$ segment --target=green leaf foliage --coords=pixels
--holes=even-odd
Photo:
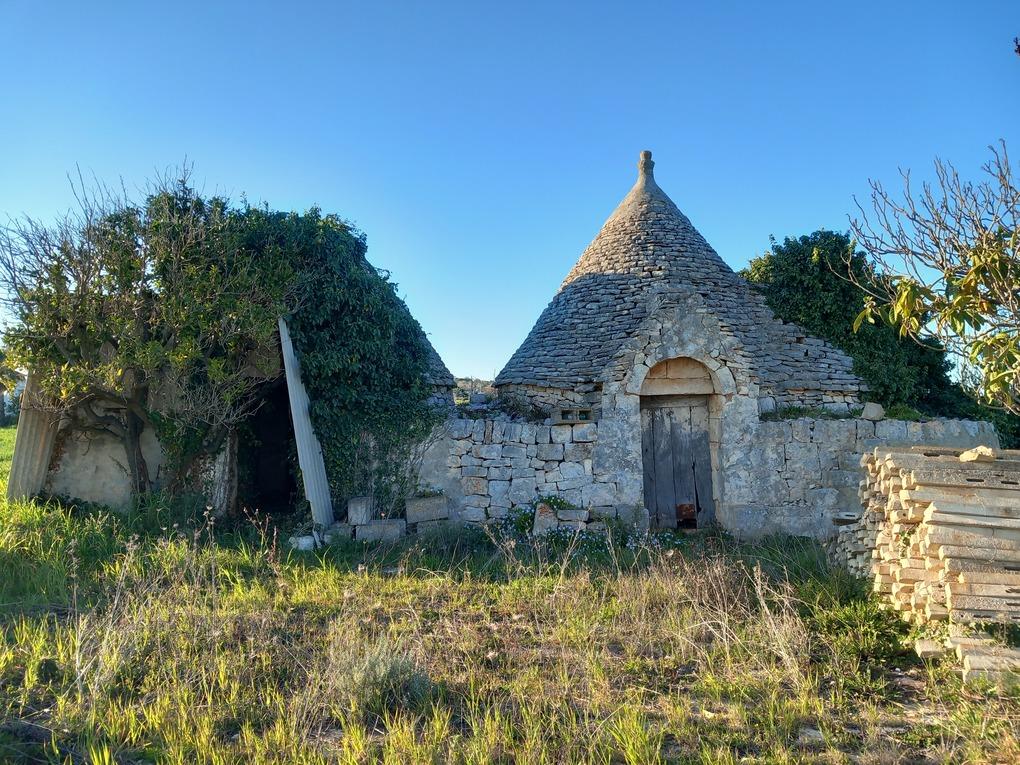
[[[909,339],[901,338],[896,329],[885,324],[865,321],[865,293],[845,277],[849,268],[855,269],[858,278],[866,282],[875,278],[861,256],[852,253],[852,242],[847,234],[820,230],[806,236],[785,239],[782,243],[772,240],[770,250],[753,260],[742,273],[764,296],[777,318],[798,324],[812,334],[829,341],[853,358],[855,373],[865,380],[871,390],[870,397],[886,406],[905,404],[930,413],[937,400],[953,385],[948,376],[949,363],[941,349],[921,346]]]
[[[272,217],[271,225],[286,231],[291,261],[304,282],[304,296],[289,323],[311,404],[311,417],[322,445],[333,497],[343,499],[358,495],[374,494],[382,508],[392,510],[407,477],[404,473],[414,447],[426,438],[440,417],[428,404],[430,388],[427,378],[430,349],[423,330],[397,294],[394,283],[367,261],[365,236],[334,216],[324,216],[314,209],[302,216]]]
[[[753,260],[742,273],[764,296],[777,318],[798,324],[812,334],[828,341],[852,357],[855,371],[870,386],[869,398],[883,404],[891,413],[913,409],[925,415],[987,420],[996,425],[1003,446],[1011,448],[1020,442],[1020,418],[974,402],[949,375],[951,364],[947,354],[932,340],[923,346],[886,321],[875,321],[871,314],[882,312],[862,289],[847,278],[851,268],[858,284],[871,284],[878,278],[862,254],[855,251],[849,234],[820,230],[808,235],[786,239],[781,243],[773,239],[769,250]],[[917,289],[901,288],[904,302],[917,299]]]
[[[355,494],[385,494],[400,490],[397,478],[411,451],[429,433],[437,417],[428,406],[429,387],[425,376],[431,348],[390,281],[365,259],[365,238],[338,218],[313,209],[304,214],[277,212],[199,195],[183,180],[160,184],[141,204],[84,194],[81,214],[50,228],[28,221],[0,244],[0,281],[18,314],[4,335],[11,362],[37,372],[46,397],[84,429],[107,432],[123,441],[135,491],[143,494],[155,485],[139,445],[142,429],[153,427],[166,455],[162,484],[172,492],[197,487],[202,460],[219,452],[227,433],[243,425],[259,405],[271,379],[280,374],[276,318],[288,316],[334,494],[340,500]]]

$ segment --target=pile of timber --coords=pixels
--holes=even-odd
[[[844,514],[837,518],[836,557],[854,574],[872,578],[874,590],[908,622],[950,621],[957,624],[1020,623],[1020,451],[993,450],[985,447],[966,451],[918,446],[897,448],[879,447],[861,459],[864,476],[858,489],[862,505],[860,514]],[[983,670],[1020,669],[1020,654],[985,657]]]

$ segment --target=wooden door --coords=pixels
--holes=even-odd
[[[705,526],[714,519],[711,461],[708,433],[708,409],[706,396],[642,396],[641,413],[645,503],[649,510],[651,526],[659,528],[696,527]]]

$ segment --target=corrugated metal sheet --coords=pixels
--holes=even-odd
[[[282,317],[278,321],[291,412],[305,493],[310,504],[314,522],[325,527],[332,525],[334,518],[329,489],[321,447],[312,427],[309,415],[309,398],[300,376],[300,369],[286,322]]]

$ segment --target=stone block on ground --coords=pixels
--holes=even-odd
[[[353,535],[353,528],[350,524],[342,523],[335,523],[323,532],[323,539],[326,544],[331,544],[345,539],[350,540]]]
[[[862,419],[872,421],[879,421],[885,418],[885,410],[880,404],[873,402],[867,402],[864,406],[863,410],[860,416]]]
[[[449,517],[448,499],[443,495],[429,497],[412,497],[407,499],[405,505],[406,510],[405,514],[407,523],[411,524],[445,519]]]
[[[355,537],[358,541],[369,542],[394,541],[398,540],[404,536],[406,529],[405,519],[375,519],[364,525],[358,526],[355,530]]]
[[[348,516],[348,523],[355,526],[369,523],[372,519],[374,508],[373,497],[362,496],[364,497],[354,497],[348,500],[347,510]]]
[[[556,513],[552,507],[546,503],[540,501],[535,508],[532,535],[538,537],[547,535],[549,531],[557,527],[559,523]]]
[[[556,511],[557,518],[561,521],[588,521],[588,510],[578,507],[563,507]]]
[[[289,542],[292,549],[300,551],[311,551],[315,549],[317,545],[317,541],[315,537],[311,535],[298,536],[290,537]]]

